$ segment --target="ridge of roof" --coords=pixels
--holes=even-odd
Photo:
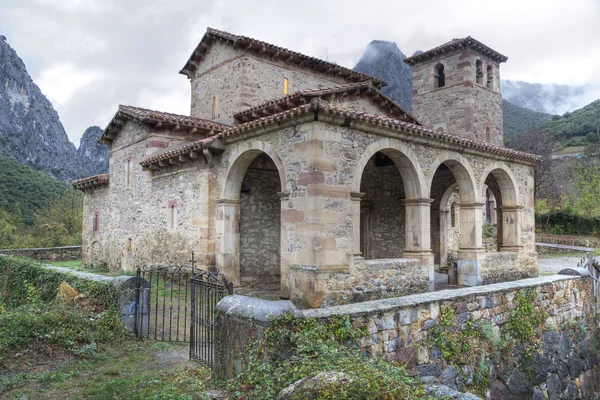
[[[494,50],[470,36],[463,38],[455,38],[443,44],[426,51],[422,53],[405,58],[403,62],[411,66],[413,66],[435,56],[460,48],[473,50],[486,56],[499,63],[506,62],[509,58]]]
[[[131,119],[143,123],[169,124],[181,127],[191,128],[194,132],[200,130],[209,132],[219,132],[228,129],[228,125],[226,125],[200,118],[160,111],[125,105],[119,105],[119,108],[97,141],[103,143],[112,140],[111,133],[118,132],[122,127],[123,119]]]
[[[275,114],[284,110],[294,108],[302,104],[296,104],[295,100],[305,98],[303,104],[308,104],[312,98],[342,93],[355,90],[360,91],[370,91],[376,94],[379,98],[383,99],[383,103],[396,109],[404,118],[399,119],[408,120],[420,125],[420,122],[415,118],[399,104],[382,92],[369,81],[364,81],[353,83],[333,86],[325,88],[302,90],[297,91],[291,94],[267,101],[251,108],[234,114],[233,119],[240,124],[248,122],[260,118],[253,115],[259,111],[264,114],[263,116]],[[268,113],[268,108],[272,108],[272,112]]]
[[[373,81],[376,86],[381,87],[388,85],[385,81],[363,73],[358,72],[331,62],[297,52],[263,41],[245,36],[237,35],[220,30],[208,27],[205,33],[186,63],[179,73],[190,77],[191,71],[197,67],[196,59],[202,57],[202,55],[208,48],[214,39],[224,40],[236,47],[246,51],[250,50],[254,46],[260,50],[259,54],[263,56],[277,57],[283,55],[287,56],[286,62],[290,62],[295,59],[302,64],[321,71],[330,72],[336,72],[349,78],[360,81],[369,80]]]

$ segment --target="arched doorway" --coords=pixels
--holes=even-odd
[[[484,229],[484,234],[489,235],[495,239],[495,246],[488,246],[487,251],[517,251],[521,248],[520,241],[520,208],[517,203],[518,196],[515,184],[507,169],[495,166],[484,176],[483,188],[485,196],[485,210],[484,208],[486,229]]]
[[[267,153],[261,149],[253,149],[243,152],[232,161],[225,184],[222,197],[217,203],[217,233],[218,237],[217,266],[236,286],[265,289],[279,289],[281,285],[281,202],[279,195],[283,186],[283,172],[280,159],[272,152]]]

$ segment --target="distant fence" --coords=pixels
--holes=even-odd
[[[0,254],[12,256],[32,258],[36,260],[57,261],[74,260],[81,259],[82,255],[82,246],[66,246],[65,247],[43,248],[4,249],[0,249]]]

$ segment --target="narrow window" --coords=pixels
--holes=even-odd
[[[217,116],[216,112],[217,106],[217,101],[216,96],[214,96],[212,102],[212,118],[213,120],[216,119]]]
[[[456,227],[456,203],[452,203],[451,208],[451,225],[452,227]]]
[[[93,221],[93,233],[98,232],[99,228],[99,216],[97,211],[94,212]]]
[[[283,85],[283,92],[286,96],[288,93],[289,88],[288,85],[288,78],[284,78]]]
[[[442,64],[437,64],[434,69],[434,88],[438,88],[446,86],[445,85],[445,78],[444,65]]]
[[[487,86],[489,89],[493,89],[493,70],[492,66],[487,65]]]
[[[175,200],[170,200],[169,199],[168,206],[167,226],[169,230],[173,230],[176,228],[177,224],[177,209],[176,211],[177,201]]]
[[[489,127],[486,127],[485,130],[486,138],[486,140],[489,144],[491,141],[491,132]]]
[[[130,188],[131,164],[131,159],[129,158],[127,159],[126,170],[126,188],[128,189]]]
[[[476,63],[476,83],[482,85],[483,83],[483,78],[484,74],[482,68],[482,64],[481,60],[477,60]]]

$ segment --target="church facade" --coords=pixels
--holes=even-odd
[[[209,28],[181,71],[191,82],[191,114],[186,116],[121,105],[99,140],[110,148],[110,173],[73,182],[74,188],[84,191],[83,255],[84,264],[106,264],[112,269],[132,270],[145,265],[184,265],[193,250],[202,268],[220,271],[238,287],[274,288],[300,306],[319,307],[434,290],[434,272],[456,261],[459,285],[471,286],[538,276],[534,238],[533,169],[539,157],[503,147],[501,97],[499,89],[499,65],[507,58],[472,38],[457,39],[404,61],[413,67],[413,109],[411,114],[381,92],[385,82],[340,66],[257,40]],[[484,216],[493,213],[498,235],[494,245],[484,247]]]

